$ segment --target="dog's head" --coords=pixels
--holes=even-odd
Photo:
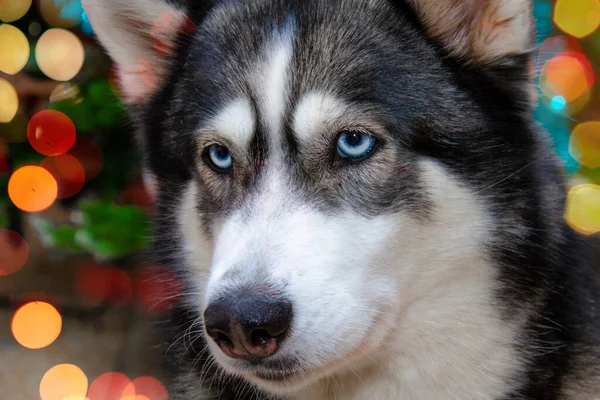
[[[211,353],[223,368],[275,393],[296,390],[309,382],[348,368],[349,364],[384,359],[392,347],[409,358],[441,337],[453,337],[453,326],[471,327],[482,334],[497,327],[493,303],[500,297],[535,295],[534,287],[503,279],[503,270],[490,265],[527,241],[541,212],[540,197],[542,174],[554,174],[530,122],[529,53],[533,42],[528,0],[316,0],[296,1],[272,0],[207,2],[147,0],[84,0],[84,4],[101,40],[117,63],[125,96],[140,129],[140,142],[149,174],[155,183],[157,252],[182,255],[171,260],[185,277],[191,307],[203,316]],[[508,250],[495,245],[515,239]]]

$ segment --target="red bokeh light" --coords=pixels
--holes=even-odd
[[[56,156],[66,153],[72,147],[75,142],[76,134],[76,129],[69,117],[59,111],[51,110],[43,110],[34,115],[29,122],[27,130],[27,136],[30,143],[35,150],[40,153],[47,156]]]
[[[135,379],[129,384],[124,393],[128,396],[137,398],[143,396],[150,400],[168,400],[168,393],[164,385],[156,378],[148,376],[144,376]]]
[[[27,241],[18,233],[14,231],[6,229],[0,229],[0,276],[10,275],[23,267],[27,261],[29,256],[29,247]]]
[[[121,400],[126,393],[126,389],[129,390],[128,387],[131,383],[130,379],[124,374],[115,372],[108,372],[95,379],[90,386],[87,396],[89,400]]]
[[[169,313],[181,299],[182,285],[177,277],[167,267],[155,266],[147,266],[137,272],[134,279],[135,293],[138,304],[146,313],[153,315],[159,315]]]
[[[8,147],[6,143],[1,139],[0,140],[0,175],[9,173],[9,156]]]
[[[51,173],[58,185],[58,193],[57,198],[62,199],[68,198],[73,196],[80,192],[84,185],[86,176],[84,168],[76,158],[67,154],[63,154],[58,156],[48,157],[42,161],[41,166]]]
[[[133,289],[131,280],[125,271],[113,266],[101,266],[93,263],[81,265],[77,270],[75,277],[75,291],[82,298],[94,304],[113,303],[127,303],[131,298]]]
[[[90,181],[100,174],[104,165],[104,156],[101,147],[91,138],[83,136],[78,136],[73,146],[69,151],[68,154],[76,158],[82,166],[85,171],[85,180]]]

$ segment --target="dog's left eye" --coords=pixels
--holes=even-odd
[[[216,145],[211,145],[208,149],[207,155],[210,162],[214,168],[220,171],[227,171],[231,169],[233,165],[233,162],[231,152],[225,147],[214,144]]]
[[[372,151],[375,145],[376,141],[375,137],[367,133],[356,131],[344,131],[338,139],[337,148],[339,155],[345,158],[358,159],[365,157]]]

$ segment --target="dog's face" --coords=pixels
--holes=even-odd
[[[137,17],[111,12],[90,0],[86,6],[92,19],[109,26],[101,29],[100,37],[120,65],[125,88],[141,128],[141,142],[156,189],[158,241],[170,239],[158,250],[176,254],[172,261],[187,283],[189,306],[203,317],[211,353],[223,368],[273,392],[290,392],[356,363],[381,359],[403,331],[407,338],[431,335],[442,311],[461,321],[461,313],[474,311],[473,321],[490,313],[496,273],[488,267],[488,250],[498,232],[521,232],[527,208],[523,203],[533,176],[508,176],[529,163],[538,145],[528,121],[527,57],[522,55],[529,43],[528,1],[481,2],[440,1],[441,7],[423,1],[341,0],[223,2],[195,13],[153,0],[139,1],[146,17],[171,11],[173,28],[182,27],[187,14],[199,23],[197,31],[184,39],[168,32],[163,37],[179,45],[169,59],[152,61],[154,49],[138,36],[111,37],[117,20]],[[141,57],[154,68],[149,80],[135,72]],[[524,207],[510,215],[502,212],[508,204]],[[472,21],[464,32],[465,19],[478,17],[482,25]],[[140,18],[136,30],[153,24]],[[453,291],[464,283],[463,294]]]

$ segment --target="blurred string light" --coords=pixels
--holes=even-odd
[[[7,123],[11,122],[17,113],[19,104],[18,94],[15,88],[7,81],[1,78],[0,79],[0,123]]]
[[[565,219],[573,229],[581,233],[588,235],[594,234],[600,232],[600,186],[595,184],[582,184],[572,188],[569,192],[567,198],[567,205],[565,213]]]
[[[47,156],[55,156],[63,154],[69,151],[76,141],[76,127],[64,113],[53,110],[43,110],[34,115],[29,122],[27,129],[27,138],[32,147],[38,152]]]
[[[57,199],[64,199],[72,197],[80,192],[84,185],[86,176],[84,168],[76,158],[68,154],[62,154],[57,156],[47,157],[41,162],[40,166],[46,169],[53,176],[57,183],[58,186]]]
[[[12,22],[17,20],[23,17],[31,7],[32,0],[2,0],[0,3],[0,20],[4,22]]]
[[[582,165],[590,169],[600,168],[600,121],[591,121],[579,124],[576,126],[571,135],[569,147],[571,155]]]
[[[43,73],[50,78],[57,81],[68,81],[77,75],[83,66],[84,58],[84,49],[83,45],[78,37],[68,30],[54,28],[56,29],[50,29],[43,33],[36,44],[35,55],[38,66]]]
[[[15,206],[23,211],[32,213],[44,211],[50,207],[57,198],[58,192],[58,185],[51,173],[41,166],[33,166],[29,165],[20,168],[11,175],[8,185],[8,193],[11,200]]]
[[[566,33],[577,38],[583,38],[593,33],[600,25],[600,1],[596,0],[557,0],[554,9],[554,21],[557,26]]]
[[[25,66],[29,57],[30,51],[30,47],[27,38],[23,32],[14,26],[7,24],[0,24],[0,71],[10,75],[18,74]]]
[[[71,398],[81,400],[87,399],[86,394],[88,390],[88,379],[84,372],[77,366],[70,364],[60,364],[52,368],[45,373],[40,383],[39,392],[42,400],[63,400]]]
[[[551,103],[552,108],[559,111],[565,108],[567,102],[564,96],[558,95],[557,95],[552,98]]]
[[[30,349],[40,349],[51,345],[60,335],[62,328],[62,318],[59,312],[51,304],[44,302],[30,302],[20,307],[14,314],[11,323],[11,331],[16,341],[23,346]]]
[[[7,229],[0,229],[0,276],[8,275],[16,272],[22,268],[27,262],[29,255],[29,247],[27,241],[17,232]]]

